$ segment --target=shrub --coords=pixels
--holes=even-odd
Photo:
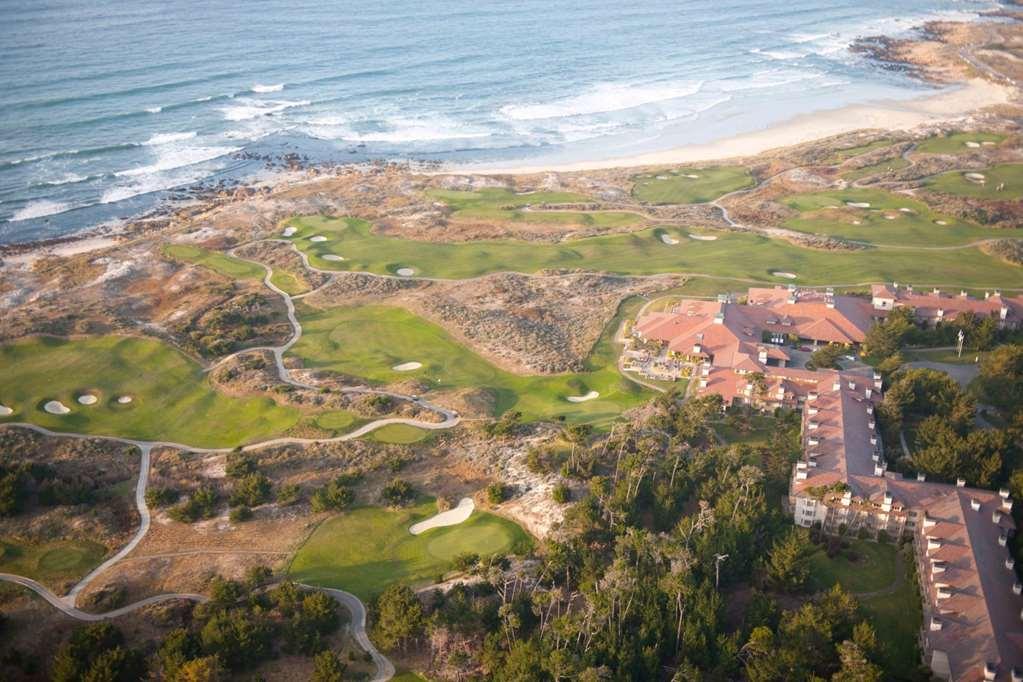
[[[571,497],[570,489],[563,483],[559,483],[552,491],[552,496],[554,500],[560,504],[564,504],[570,501]]]
[[[310,499],[312,510],[315,512],[332,511],[338,511],[343,509],[350,505],[354,498],[352,491],[343,485],[340,478],[330,482],[322,488],[314,492]]]
[[[236,450],[228,454],[225,470],[227,476],[231,478],[240,478],[255,473],[257,469],[257,460],[253,455]]]
[[[231,493],[230,502],[233,505],[257,506],[269,500],[272,489],[272,484],[269,478],[263,474],[257,473],[250,473],[237,480]]]
[[[276,503],[281,506],[288,506],[296,503],[300,499],[301,493],[301,488],[296,484],[287,484],[279,487],[276,496]]]
[[[251,508],[245,505],[243,505],[232,508],[229,514],[229,520],[233,523],[237,523],[244,522],[251,519],[253,515]]]
[[[401,479],[395,478],[384,487],[381,494],[381,498],[388,504],[392,506],[402,506],[412,501],[415,496],[415,490],[411,484]]]
[[[177,501],[180,496],[179,490],[169,487],[151,487],[146,490],[145,498],[146,504],[151,507],[162,508],[170,505]]]
[[[499,504],[505,501],[508,496],[508,492],[505,486],[499,482],[494,482],[487,486],[486,491],[487,500],[491,504]]]

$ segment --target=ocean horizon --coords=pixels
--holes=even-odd
[[[6,3],[0,33],[0,78],[5,94],[0,110],[0,243],[15,243],[62,236],[149,209],[183,186],[250,177],[263,168],[262,156],[303,155],[315,163],[399,159],[461,163],[558,162],[606,159],[710,141],[757,130],[797,115],[882,99],[911,99],[934,89],[906,74],[885,69],[848,49],[856,37],[906,34],[930,19],[971,20],[1000,5],[983,0],[795,0],[782,4],[758,0],[648,2],[640,6],[578,0],[557,4],[529,1],[489,7],[462,0],[415,4],[343,2],[329,6],[268,0],[250,4],[137,2],[124,6],[106,2]]]

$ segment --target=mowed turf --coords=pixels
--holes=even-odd
[[[658,236],[664,228],[643,230],[627,234],[576,239],[554,244],[504,240],[451,243],[415,241],[372,234],[369,223],[358,219],[311,216],[289,219],[288,224],[300,228],[293,239],[297,247],[308,254],[313,265],[326,270],[352,270],[394,275],[401,267],[411,267],[421,276],[456,279],[504,271],[531,273],[544,269],[581,269],[625,274],[692,273],[784,284],[790,281],[769,274],[773,271],[797,272],[800,284],[849,285],[859,283],[891,281],[930,284],[939,279],[950,286],[980,287],[1018,287],[1021,269],[973,249],[957,251],[928,251],[923,259],[909,250],[820,251],[753,234],[720,232],[716,241],[681,240],[677,245],[665,245]],[[325,261],[319,256],[332,253],[347,258],[344,262]],[[327,236],[327,242],[310,242],[310,236]],[[807,224],[804,229],[814,231],[825,228]],[[830,223],[822,218],[816,222],[825,227]]]
[[[366,437],[377,442],[392,444],[408,444],[418,442],[427,438],[431,435],[430,431],[405,424],[389,424],[374,430]]]
[[[182,244],[168,244],[163,247],[164,253],[171,258],[206,267],[229,278],[261,280],[265,275],[265,270],[262,266],[225,254],[192,245]]]
[[[293,408],[277,406],[270,398],[233,398],[215,392],[197,364],[173,348],[156,340],[121,336],[107,336],[68,340],[46,337],[31,338],[0,347],[0,403],[13,408],[15,413],[1,421],[25,421],[62,432],[78,432],[151,440],[168,440],[198,447],[225,447],[265,439],[284,432],[298,420],[300,413]],[[48,400],[59,400],[72,411],[66,415],[51,415],[42,409]],[[89,406],[79,404],[77,398],[85,392],[96,394],[98,402]],[[117,398],[124,395],[133,397],[131,404],[118,404]]]
[[[754,180],[747,167],[737,166],[724,166],[703,168],[683,168],[634,176],[632,193],[635,198],[643,203],[656,204],[688,204],[709,202],[727,193],[753,186]]]
[[[77,580],[85,575],[102,561],[108,549],[100,543],[86,540],[55,540],[38,544],[29,544],[17,540],[0,538],[0,572],[15,574],[34,579],[58,591],[64,582]]]
[[[464,522],[458,525],[432,529],[416,536],[408,532],[409,526],[438,513],[433,499],[424,499],[408,509],[393,510],[377,507],[361,507],[329,519],[320,525],[297,552],[289,568],[290,577],[296,581],[347,590],[367,601],[393,583],[416,585],[432,583],[451,569],[453,560],[461,554],[474,553],[484,556],[506,552],[531,540],[527,533],[511,521],[477,510]]]
[[[651,394],[623,377],[617,371],[613,334],[620,320],[617,316],[608,326],[589,359],[589,371],[572,374],[546,375],[518,375],[503,371],[458,342],[442,328],[400,307],[369,305],[320,310],[299,306],[299,318],[304,330],[303,336],[289,352],[299,357],[306,367],[359,377],[377,384],[386,384],[408,379],[416,379],[429,385],[431,390],[480,389],[490,392],[495,400],[495,416],[510,410],[522,411],[524,420],[563,418],[570,422],[605,422],[649,398]],[[600,392],[600,398],[578,403],[568,402],[567,397],[584,395],[590,391]],[[403,372],[392,370],[394,366],[411,361],[423,363],[420,369]],[[407,431],[387,427],[373,437],[379,440]]]
[[[1023,230],[987,228],[934,212],[924,203],[905,196],[875,189],[848,189],[792,195],[782,200],[787,206],[800,212],[800,216],[787,221],[784,226],[798,231],[821,234],[882,245],[915,246],[950,246],[966,244],[985,239],[1023,236]],[[932,271],[932,280],[942,280],[945,272],[935,267]],[[849,204],[865,204],[870,207],[857,207]],[[913,258],[904,254],[902,258],[907,261]]]
[[[935,136],[922,141],[916,146],[915,151],[923,153],[940,154],[958,154],[973,151],[980,147],[972,147],[969,143],[985,147],[998,146],[1006,137],[996,133],[973,132],[971,133],[954,133],[949,135]]]
[[[871,176],[878,175],[886,175],[902,169],[908,166],[909,162],[905,159],[901,157],[894,157],[866,166],[842,173],[841,177],[847,180],[852,181]]]
[[[940,193],[983,199],[1008,201],[1023,199],[1023,164],[1003,164],[980,170],[970,171],[951,171],[931,177],[926,182],[927,188]],[[978,174],[983,176],[982,182],[975,176],[971,179],[969,174]],[[1020,236],[1023,232],[1017,229],[1012,236]]]
[[[519,194],[502,188],[490,188],[477,191],[429,190],[425,194],[433,199],[447,204],[452,210],[453,218],[480,219],[509,222],[548,223],[605,228],[618,227],[641,223],[645,219],[637,213],[618,211],[591,211],[551,210],[539,208],[544,204],[568,204],[593,202],[591,198],[578,194],[563,192],[534,192]]]

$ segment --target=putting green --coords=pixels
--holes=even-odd
[[[238,258],[200,247],[186,244],[166,244],[163,248],[164,254],[173,259],[187,262],[206,267],[229,278],[262,280],[265,275],[264,268],[256,264],[242,260]]]
[[[1006,229],[986,228],[942,214],[935,213],[924,203],[905,196],[874,189],[849,189],[793,195],[784,199],[785,204],[802,213],[799,217],[787,221],[784,226],[798,231],[822,234],[877,244],[907,246],[949,246],[965,244],[984,239],[1023,236],[1023,229]],[[935,273],[942,273],[941,269],[935,267],[931,270],[933,282]],[[869,204],[869,206],[853,206],[849,204]]]
[[[506,189],[490,188],[474,191],[430,190],[426,192],[427,196],[448,205],[453,211],[452,217],[466,219],[479,219],[508,222],[548,223],[609,228],[642,223],[645,219],[637,213],[617,211],[553,211],[527,208],[547,204],[592,203],[594,199],[579,194],[560,192],[535,192],[518,194]]]
[[[378,442],[392,444],[409,444],[421,441],[429,437],[432,433],[427,430],[404,424],[390,424],[376,429],[366,436],[368,438]]]
[[[589,371],[574,374],[523,376],[503,371],[456,341],[442,328],[398,307],[369,305],[319,310],[300,305],[298,312],[305,333],[289,352],[301,359],[304,366],[362,378],[377,384],[386,384],[412,378],[429,385],[431,390],[474,388],[489,390],[495,398],[495,414],[512,409],[521,411],[525,420],[562,417],[571,422],[605,422],[648,398],[650,394],[617,373],[613,335],[621,319],[620,314],[611,321],[588,360]],[[423,364],[420,369],[403,373],[391,368],[411,356]],[[592,390],[600,393],[600,399],[579,403],[567,402],[567,396],[582,395]],[[398,430],[388,427],[375,437],[381,439]]]
[[[267,438],[282,433],[298,421],[299,410],[279,406],[268,398],[233,398],[215,392],[197,364],[172,347],[155,340],[132,337],[108,336],[68,340],[40,336],[0,347],[0,403],[16,408],[14,414],[2,421],[28,421],[57,431],[90,433],[148,440],[168,440],[201,447],[226,447]],[[71,413],[62,416],[46,413],[41,405],[55,398],[71,408]],[[88,406],[79,404],[76,397],[86,390],[99,396],[98,403]],[[131,394],[133,402],[120,405],[116,397]]]
[[[414,537],[408,531],[409,526],[438,513],[433,499],[426,499],[407,509],[391,510],[378,507],[361,507],[327,520],[316,529],[295,555],[288,570],[293,579],[306,583],[344,589],[366,600],[381,592],[387,585],[396,582],[414,585],[427,584],[438,579],[451,568],[453,559],[464,553],[490,554],[507,552],[517,545],[530,542],[529,535],[513,522],[485,512],[476,511],[463,523],[453,526],[432,529]]]
[[[866,177],[879,174],[885,174],[906,168],[909,164],[907,160],[901,157],[893,157],[871,165],[842,173],[841,177],[847,180],[852,181]]]
[[[0,571],[32,578],[55,589],[64,581],[77,580],[101,563],[108,549],[100,543],[86,540],[56,540],[39,544],[28,544],[14,539],[0,539]]]
[[[690,272],[783,284],[789,281],[769,275],[773,271],[798,272],[801,284],[850,284],[888,281],[933,283],[937,273],[947,285],[974,288],[1019,286],[1019,269],[974,249],[958,251],[929,251],[925,258],[915,257],[910,250],[832,252],[802,248],[784,241],[746,233],[720,232],[716,241],[688,241],[670,248],[659,239],[661,227],[631,233],[570,240],[556,244],[540,244],[519,240],[480,241],[452,243],[414,241],[372,234],[368,222],[356,219],[309,216],[286,221],[300,228],[292,238],[298,248],[308,254],[313,265],[324,270],[354,270],[393,275],[400,267],[414,267],[421,276],[444,278],[467,278],[495,272],[512,271],[531,273],[544,269],[580,269],[628,274]],[[348,260],[341,262],[324,261],[320,256],[331,253],[343,254]],[[309,237],[320,234],[333,236],[328,242],[310,242]]]
[[[997,146],[1006,139],[1004,135],[993,133],[978,132],[974,133],[958,133],[942,136],[935,136],[927,139],[918,144],[916,148],[916,152],[938,154],[955,154],[973,151],[979,147],[972,147],[967,143],[972,143],[982,146],[992,146],[983,144],[984,142],[993,143]]]
[[[940,193],[984,199],[1009,201],[1023,199],[1023,164],[1004,164],[977,171],[951,171],[931,177],[926,182],[927,188]],[[1023,230],[1009,230],[1012,234],[1006,236],[1021,236]],[[983,181],[975,176],[971,179],[972,173],[983,177]]]
[[[752,186],[755,181],[747,168],[740,166],[725,166],[702,168],[682,168],[634,176],[633,196],[641,202],[651,204],[685,204],[709,202],[725,194]]]

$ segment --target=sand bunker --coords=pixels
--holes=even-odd
[[[691,179],[698,179],[700,176],[697,174],[686,174],[685,177]]]
[[[973,141],[966,141],[965,145],[970,148],[978,148],[982,145],[980,143]]]
[[[797,277],[796,273],[781,271],[772,271],[770,274],[774,276],[789,279],[796,279]]]
[[[51,400],[44,404],[43,409],[50,414],[61,415],[69,414],[71,410],[58,400]]]
[[[660,238],[663,243],[669,245],[677,245],[680,241],[666,234],[661,234]]]
[[[297,228],[293,226],[289,226],[284,229],[282,233],[284,237],[291,237],[297,232]]]
[[[868,202],[846,202],[847,206],[855,208],[870,208],[871,204]]]
[[[964,176],[967,180],[982,183],[986,181],[986,177],[984,174],[973,172],[965,173]]]
[[[855,220],[851,222],[854,225],[860,225],[863,223],[859,220]]]
[[[451,526],[461,524],[469,518],[475,507],[474,501],[470,498],[462,498],[459,502],[457,506],[444,512],[439,513],[423,521],[416,523],[409,527],[409,532],[413,535],[418,535],[433,528]]]
[[[908,214],[915,214],[915,212],[913,209],[906,207],[902,207],[898,209],[900,212]]]
[[[413,361],[410,361],[393,366],[391,370],[402,372],[411,371],[422,368],[422,363]]]
[[[404,267],[396,270],[396,274],[403,277],[409,277],[415,274],[415,270],[412,268]]]
[[[590,391],[586,394],[581,396],[567,396],[566,399],[570,402],[575,403],[579,403],[595,399],[595,398],[599,397],[599,393],[595,391]]]
[[[935,224],[942,226],[946,226],[948,224],[946,221],[942,220],[934,220]]]
[[[98,397],[93,394],[83,394],[77,398],[77,402],[83,405],[95,405],[98,401]]]
[[[129,404],[133,402],[133,397],[128,395],[123,395],[117,398],[117,403],[124,405]]]
[[[996,143],[992,141],[985,141],[981,143],[984,146],[988,146],[988,147],[992,146],[996,146]]]
[[[327,261],[338,262],[346,260],[341,256],[334,254],[326,254],[320,257]]]
[[[310,242],[314,242],[318,243],[327,241],[327,237],[325,237],[321,235],[317,235],[310,238]]]
[[[14,413],[12,408],[4,405],[0,405],[0,417],[5,417],[9,416]]]
[[[897,219],[897,216],[891,215],[885,215],[885,219],[888,220],[893,220]]]
[[[718,239],[718,237],[713,235],[705,235],[689,234],[690,239],[701,241],[714,241]]]
[[[667,176],[663,175],[660,175],[656,176],[657,181],[658,180],[667,180],[670,178]]]

